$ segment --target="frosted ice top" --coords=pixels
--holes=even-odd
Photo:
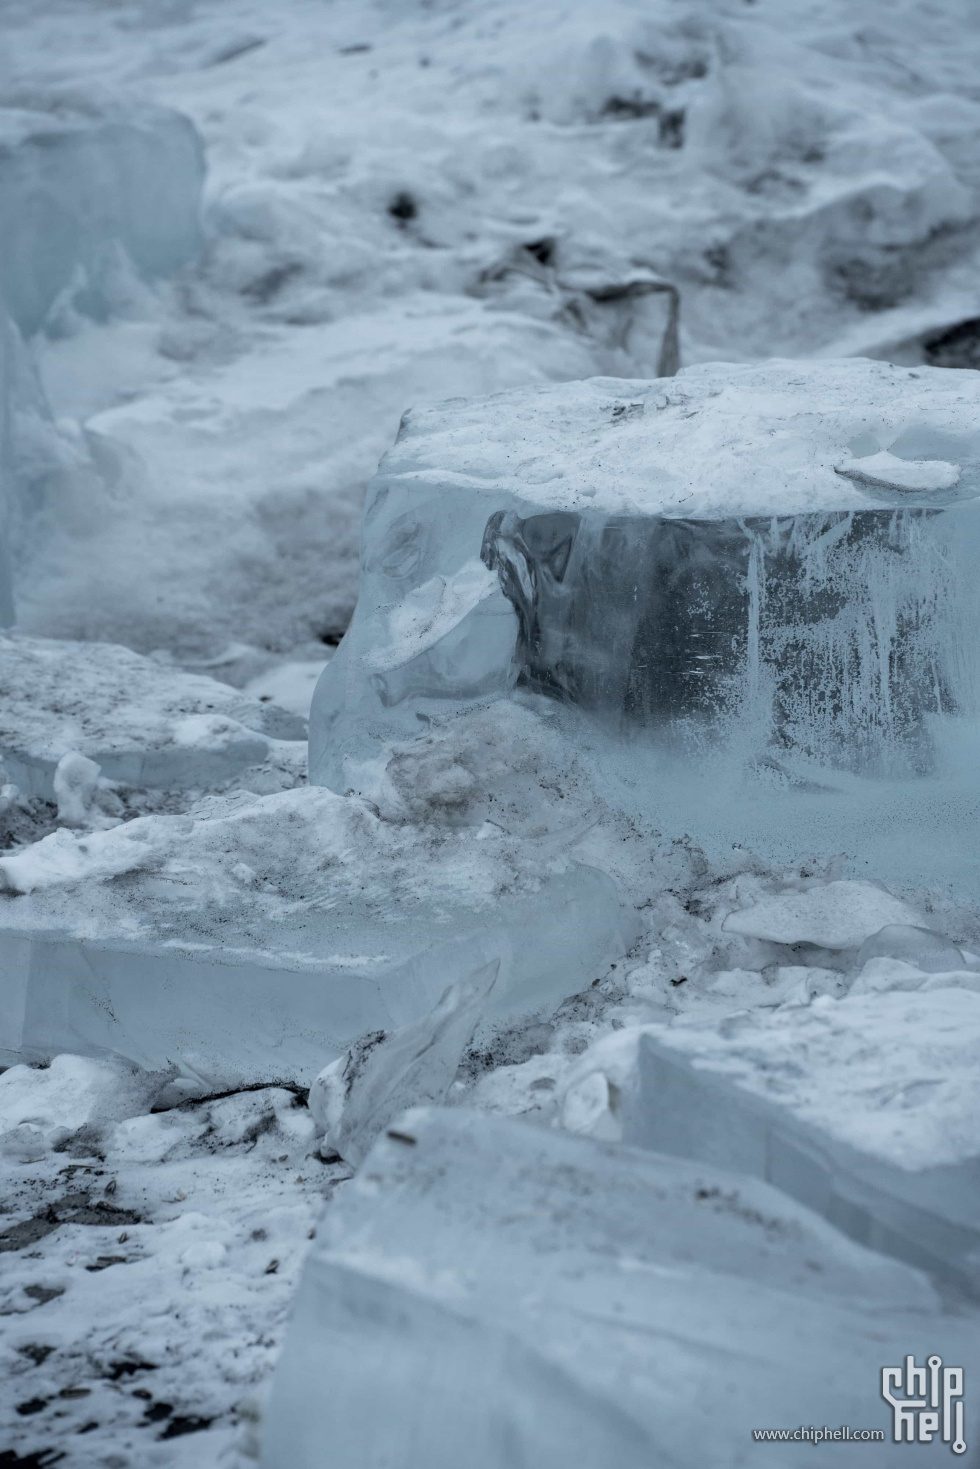
[[[943,504],[980,493],[980,374],[973,371],[898,367],[875,360],[818,361],[776,360],[759,364],[705,364],[683,370],[675,378],[647,381],[601,378],[508,391],[478,400],[455,399],[406,414],[398,441],[380,466],[386,481],[509,491],[544,507],[587,508],[682,518],[870,509],[888,504]]]

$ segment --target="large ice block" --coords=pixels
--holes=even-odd
[[[61,1052],[120,1055],[152,1071],[175,1064],[213,1088],[285,1079],[308,1085],[322,1068],[367,1032],[396,1029],[431,1012],[448,986],[491,964],[500,969],[477,1033],[487,1039],[501,1023],[552,1012],[562,999],[587,987],[638,938],[638,922],[609,876],[553,850],[515,841],[493,824],[436,828],[385,820],[363,800],[304,787],[260,798],[244,792],[203,802],[188,816],[148,816],[101,832],[75,835],[64,829],[0,861],[0,1063],[48,1058]]]
[[[975,1314],[945,1314],[919,1272],[857,1246],[801,1205],[756,1180],[716,1167],[607,1145],[460,1110],[417,1109],[402,1115],[375,1146],[355,1179],[326,1211],[304,1270],[264,1424],[264,1469],[318,1469],[326,1460],[342,1469],[512,1469],[519,1464],[544,1469],[644,1469],[790,1465],[814,1469],[827,1463],[894,1466],[906,1456],[892,1441],[892,1413],[881,1398],[882,1367],[937,1355],[972,1378],[980,1364]],[[841,1425],[884,1432],[879,1442],[793,1442],[788,1452],[753,1440],[753,1430]],[[948,1463],[949,1447],[938,1434],[910,1457]],[[964,1415],[964,1440],[975,1441],[976,1403]]]
[[[113,106],[55,95],[48,98],[28,98],[23,106],[0,105],[0,291],[16,323],[26,335],[38,330],[61,295],[68,293],[72,308],[100,318],[111,309],[128,269],[147,279],[171,273],[195,258],[202,246],[199,212],[204,170],[203,145],[190,120],[174,110],[153,106]]]
[[[568,1080],[562,1108],[569,1124],[659,1151],[740,1169],[773,1184],[812,1208],[860,1242],[933,1272],[959,1290],[980,1299],[980,1140],[976,1126],[980,1100],[980,994],[961,985],[976,983],[976,975],[933,975],[927,991],[864,994],[713,1019],[627,1029],[593,1047]]]
[[[450,715],[474,702],[508,697],[549,703],[603,785],[659,826],[685,830],[719,851],[737,841],[776,857],[843,850],[884,876],[970,883],[980,872],[980,721],[980,590],[974,570],[980,549],[980,438],[975,419],[980,379],[968,373],[850,361],[702,365],[650,383],[597,379],[450,402],[409,414],[371,489],[364,517],[360,596],[354,620],[315,697],[311,728],[311,778],[343,790],[350,784],[349,763],[409,729],[416,719]]]
[[[98,763],[105,778],[129,787],[185,790],[216,785],[267,759],[274,740],[302,741],[306,732],[305,721],[271,703],[263,703],[213,679],[162,664],[118,645],[0,635],[0,763],[23,794],[52,799],[54,772],[62,757],[73,750]]]

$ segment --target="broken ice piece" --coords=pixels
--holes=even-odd
[[[53,776],[53,790],[58,806],[58,821],[65,826],[84,826],[89,818],[91,804],[102,768],[95,762],[76,751],[69,751],[59,761]]]
[[[975,1374],[980,1367],[979,1339],[973,1315],[944,1314],[926,1279],[913,1269],[858,1246],[805,1207],[756,1179],[711,1165],[604,1145],[557,1131],[456,1109],[417,1109],[400,1116],[324,1216],[303,1270],[264,1421],[263,1469],[322,1469],[325,1443],[332,1463],[359,1469],[570,1469],[732,1469],[751,1462],[752,1428],[770,1424],[848,1423],[883,1430],[884,1443],[834,1443],[833,1461],[856,1466],[895,1465],[890,1412],[880,1396],[881,1365],[935,1353]],[[793,1460],[760,1452],[759,1463],[819,1465],[805,1446]],[[924,1461],[949,1462],[949,1449],[937,1437],[921,1449]]]
[[[903,493],[947,491],[958,484],[961,472],[959,466],[942,460],[907,460],[883,451],[873,455],[849,461],[842,465],[835,466],[836,473],[872,490],[888,490]]]
[[[499,962],[495,962],[447,988],[431,1014],[393,1032],[376,1032],[363,1038],[317,1076],[310,1089],[309,1106],[317,1127],[323,1134],[323,1147],[337,1153],[356,1168],[377,1136],[396,1114],[412,1106],[443,1101],[498,975]]]
[[[858,949],[870,935],[877,933],[887,925],[917,926],[920,915],[906,903],[871,882],[839,880],[807,889],[765,897],[750,907],[728,915],[721,925],[724,932],[790,945],[804,943],[831,950]]]
[[[732,1166],[766,1180],[811,1207],[854,1239],[931,1271],[972,1297],[980,1297],[980,1143],[975,1126],[980,1096],[980,992],[938,986],[928,992],[895,990],[743,1013],[717,1021],[693,1020],[633,1027],[599,1041],[567,1074],[560,1099],[564,1124],[578,1130],[709,1163]],[[595,1105],[605,1083],[605,1105]]]
[[[493,823],[445,826],[384,819],[364,800],[306,786],[261,798],[239,791],[190,816],[148,816],[84,836],[63,829],[0,860],[0,964],[7,1003],[0,1008],[0,1061],[43,1060],[63,1050],[121,1054],[149,1070],[175,1062],[212,1091],[272,1079],[309,1084],[328,1062],[369,1031],[392,1031],[428,1015],[449,986],[498,961],[501,971],[478,1022],[488,1039],[496,1025],[545,1012],[590,983],[637,940],[641,921],[608,874],[534,842],[521,843]]]
[[[210,678],[160,663],[118,645],[0,635],[0,759],[26,796],[54,797],[54,773],[60,759],[70,751],[98,764],[105,778],[129,787],[169,789],[200,788],[223,782],[269,756],[273,740],[302,740],[306,721]]]

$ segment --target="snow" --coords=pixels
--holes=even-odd
[[[877,485],[897,486],[914,505],[913,493],[952,489],[964,475],[963,494],[976,496],[979,446],[974,427],[980,380],[960,371],[903,368],[858,359],[833,362],[770,361],[764,364],[705,364],[681,370],[676,379],[650,382],[605,378],[507,393],[473,403],[456,401],[409,413],[397,443],[381,463],[381,479],[395,488],[416,486],[517,496],[541,508],[579,509],[585,506],[614,513],[700,518],[849,511],[874,507]],[[920,464],[921,448],[911,441],[928,435],[930,444],[946,443],[959,462],[948,465],[935,454]],[[852,443],[875,440],[851,460]]]

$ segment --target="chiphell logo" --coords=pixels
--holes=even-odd
[[[894,1442],[931,1443],[939,1433],[943,1442],[949,1443],[953,1454],[964,1454],[967,1447],[964,1436],[964,1375],[962,1367],[945,1367],[938,1355],[929,1356],[924,1366],[916,1365],[914,1356],[908,1355],[904,1367],[883,1367],[881,1378],[882,1396],[892,1408]]]

